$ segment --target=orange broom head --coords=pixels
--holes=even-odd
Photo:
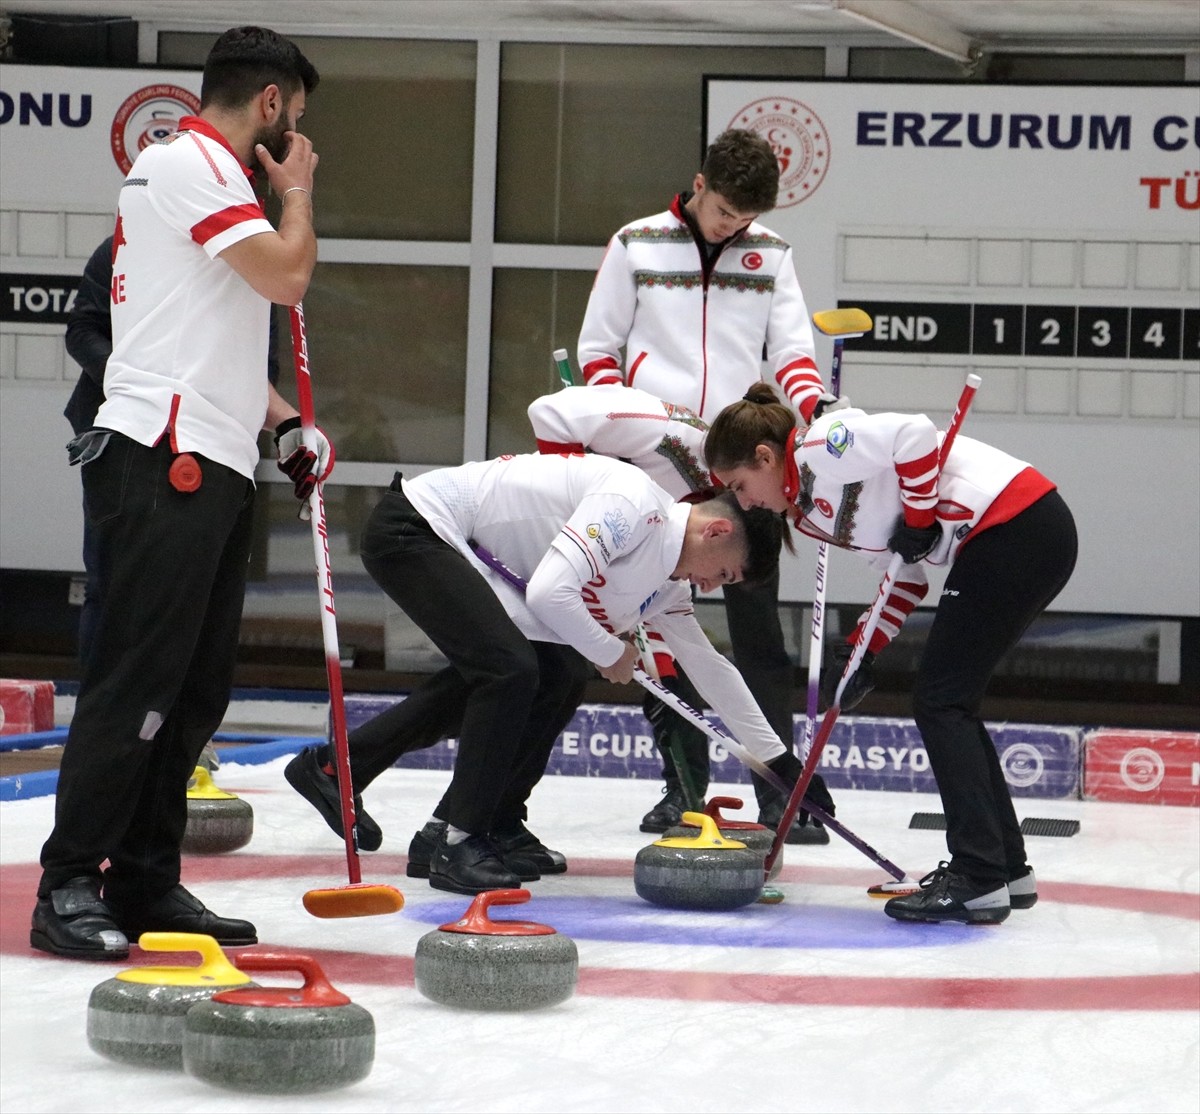
[[[303,895],[303,905],[308,913],[319,918],[330,919],[392,914],[404,907],[404,895],[392,886],[376,884],[360,883],[336,887],[310,890]]]

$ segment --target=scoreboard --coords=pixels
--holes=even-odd
[[[1075,306],[1044,304],[892,302],[841,299],[838,307],[856,306],[865,310],[874,320],[873,331],[853,341],[855,351],[952,355],[1180,361],[1200,359],[1200,309],[1144,306]]]

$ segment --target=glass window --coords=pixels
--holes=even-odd
[[[316,173],[315,225],[318,235],[323,237],[469,241],[473,162],[476,44],[468,42],[291,36],[317,68],[322,78],[305,117],[304,128],[322,159]],[[158,38],[162,65],[202,65],[215,36],[168,32]]]
[[[600,245],[630,219],[664,210],[675,193],[688,187],[702,157],[703,76],[709,73],[798,78],[822,75],[825,55],[821,49],[507,43],[502,45],[496,232],[501,242]]]
[[[316,417],[343,461],[459,464],[463,444],[468,274],[466,268],[318,263],[304,303]],[[279,390],[286,397],[295,400],[294,374],[289,368],[280,377]]]
[[[551,356],[556,348],[566,348],[573,368],[578,371],[575,358],[578,336],[594,276],[592,271],[504,269],[494,271],[488,431],[488,457],[508,453],[531,452],[536,448],[526,412],[529,403],[538,396],[558,389],[561,383]]]

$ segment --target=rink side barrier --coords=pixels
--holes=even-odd
[[[1013,797],[1096,800],[1200,807],[1200,733],[1004,723],[987,723]],[[912,719],[846,716],[839,720],[823,753],[820,772],[833,790],[849,788],[932,793],[937,791],[927,754]],[[583,704],[558,739],[546,771],[551,775],[661,779],[661,766],[646,719],[637,705]],[[261,764],[321,741],[316,735],[217,733],[222,763]],[[56,769],[0,777],[0,801],[47,795],[56,791]],[[399,694],[346,694],[347,725],[350,731],[404,699]],[[417,769],[450,770],[458,741],[451,739],[403,757],[396,766]],[[0,752],[64,745],[67,728],[0,735]],[[709,742],[713,782],[749,783],[749,772],[717,742]],[[803,735],[803,716],[794,717],[796,741]]]
[[[1059,799],[1095,799],[1200,806],[1200,733],[1141,731],[991,722],[987,724],[1013,797]],[[846,716],[837,721],[822,757],[820,772],[830,787],[919,792],[937,792],[925,749],[912,719]],[[650,726],[637,705],[583,704],[558,739],[547,768],[549,774],[661,779],[661,762],[654,749]],[[350,694],[345,697],[348,727],[350,731],[396,704],[401,697],[383,694]],[[449,770],[453,764],[456,740],[444,740],[432,748],[406,755],[396,764],[400,767]],[[749,771],[717,742],[709,741],[713,782],[749,783]],[[1088,763],[1100,769],[1114,768],[1116,773],[1097,780]],[[795,741],[802,739],[804,718],[794,717]]]

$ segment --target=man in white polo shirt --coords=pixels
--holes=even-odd
[[[544,770],[556,736],[575,709],[569,705],[574,656],[592,664],[606,680],[629,682],[637,653],[626,636],[641,621],[658,632],[734,736],[791,783],[802,769],[763,716],[737,670],[710,644],[693,613],[690,591],[772,574],[778,559],[782,521],[775,515],[741,511],[731,494],[692,505],[676,502],[635,466],[599,455],[534,455],[529,454],[441,469],[402,481],[399,474],[368,520],[362,538],[362,561],[373,578],[446,656],[450,664],[399,704],[353,732],[349,740],[356,793],[403,754],[455,733],[459,740],[452,783],[408,852],[435,888],[464,893],[520,886],[523,864],[546,873],[566,869],[561,855],[550,851],[525,827],[527,799]],[[293,760],[287,777],[336,830],[340,825],[319,768],[329,757],[317,748]],[[528,585],[523,592],[481,561],[471,543],[482,545]],[[573,650],[564,662],[547,649]]]
[[[315,455],[299,446],[298,414],[264,378],[270,303],[294,304],[304,295],[317,257],[310,196],[317,155],[296,128],[319,76],[293,43],[266,29],[242,26],[220,36],[205,63],[199,116],[183,118],[177,133],[141,152],[121,189],[113,244],[112,313],[113,343],[95,426],[71,443],[70,460],[82,465],[85,501],[107,587],[59,773],[54,827],[41,852],[43,872],[31,925],[31,946],[59,955],[90,959],[124,958],[130,940],[149,930],[203,933],[228,946],[257,942],[251,922],[215,915],[180,884],[180,846],[186,824],[186,784],[203,747],[224,716],[231,688],[250,542],[258,432],[275,429],[281,462],[303,499],[333,458],[326,441]],[[253,188],[255,161],[284,202],[278,231],[266,220]]]

